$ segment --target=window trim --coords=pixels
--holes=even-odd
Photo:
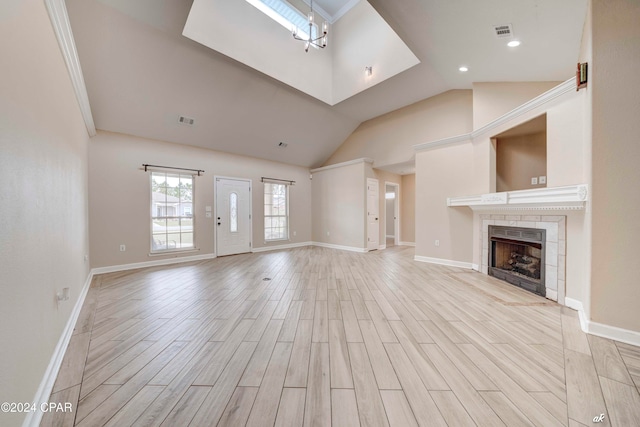
[[[290,213],[289,209],[290,201],[290,184],[283,183],[269,182],[264,182],[263,189],[263,200],[262,204],[263,220],[263,225],[264,229],[263,232],[264,242],[267,243],[282,241],[290,241]],[[285,199],[286,211],[285,215],[268,215],[264,214],[265,206],[264,196],[266,193],[266,185],[283,185],[285,188]],[[280,218],[282,217],[286,218],[286,236],[282,238],[268,239],[266,237],[266,233],[267,229],[264,225],[264,219],[269,218]]]
[[[200,250],[197,245],[196,234],[195,194],[196,190],[196,173],[189,173],[175,172],[160,170],[152,170],[149,174],[149,194],[150,195],[149,208],[150,216],[149,221],[150,229],[149,248],[150,246],[149,256],[156,256],[168,254],[191,252]],[[153,177],[154,173],[162,173],[166,175],[191,176],[192,186],[191,215],[187,217],[181,216],[168,216],[160,217],[154,216],[153,207]],[[153,243],[154,239],[153,227],[155,218],[175,219],[188,218],[192,220],[193,225],[193,229],[192,233],[193,237],[193,246],[184,248],[172,248],[162,249],[154,249]]]

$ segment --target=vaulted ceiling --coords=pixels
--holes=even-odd
[[[191,6],[188,0],[68,0],[67,6],[97,128],[149,138],[197,146],[311,167],[320,166],[361,122],[451,89],[470,89],[473,82],[506,81],[562,81],[572,76],[577,61],[587,4],[587,0],[455,0],[369,0],[371,4],[420,60],[420,64],[335,105],[331,106],[181,35]],[[523,42],[518,48],[507,48],[505,39],[497,38],[492,25],[511,24],[516,38]],[[326,0],[318,2],[321,7],[337,11],[344,2]],[[179,115],[195,118],[195,124],[191,127],[178,124]],[[301,46],[299,59],[288,65],[295,68],[307,58]],[[465,74],[457,70],[462,64],[470,68]],[[280,141],[288,143],[287,149],[277,148]],[[230,23],[242,27],[242,22]]]

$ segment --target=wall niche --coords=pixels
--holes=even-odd
[[[521,124],[491,138],[495,148],[496,182],[496,192],[501,192],[523,190],[546,187],[547,163],[547,118],[545,114]]]

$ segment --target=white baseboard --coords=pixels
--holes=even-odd
[[[313,247],[314,246],[323,247],[333,249],[348,251],[361,253],[365,253],[369,251],[365,248],[362,248],[346,246],[332,244],[321,242],[315,242],[316,241],[312,242]]]
[[[414,258],[415,261],[423,262],[454,267],[469,269],[474,268],[472,263],[443,259],[420,256],[415,255]]]
[[[290,243],[291,244],[276,245],[254,248],[252,250],[253,253],[265,252],[267,251],[282,250],[309,246],[313,245],[311,241],[306,241],[308,242]]]
[[[416,246],[415,242],[406,242],[400,241],[399,244],[399,246],[409,246],[414,247]]]
[[[94,275],[94,270],[90,271],[63,331],[59,339],[35,396],[33,402],[39,409],[41,404],[50,402],[50,396],[54,386],[69,343],[73,334],[77,320],[79,316]],[[44,412],[37,410],[27,412],[23,425],[24,427],[40,425]]]
[[[393,238],[396,236],[392,235],[386,235],[386,238]]]
[[[378,249],[381,250],[387,249],[386,248],[386,244],[382,244],[384,245],[380,245]]]
[[[477,264],[473,263],[471,269],[472,267],[472,270],[479,272],[480,270],[480,266]]]
[[[565,303],[567,307],[577,310],[580,320],[582,330],[586,333],[622,342],[636,346],[640,346],[640,332],[621,328],[596,322],[587,319],[582,302],[565,296]]]
[[[622,342],[636,346],[640,346],[640,332],[634,331],[587,320],[588,333]]]
[[[93,274],[101,274],[135,269],[158,266],[189,262],[211,259],[217,258],[213,252],[212,254],[207,254],[191,256],[179,257],[150,261],[135,263],[102,267],[94,268],[92,271]]]

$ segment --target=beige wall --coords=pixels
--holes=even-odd
[[[640,229],[638,214],[640,210],[640,193],[637,188],[640,181],[640,147],[637,142],[640,131],[640,88],[637,84],[637,73],[640,66],[640,2],[633,0],[592,0],[593,64],[589,64],[590,79],[589,86],[592,93],[592,148],[593,152],[592,167],[593,180],[592,189],[592,251],[591,318],[596,322],[640,332],[640,286],[638,286],[637,251]]]
[[[414,155],[413,145],[456,135],[467,133],[472,130],[472,94],[470,90],[453,90],[430,98],[362,123],[324,164],[329,165],[339,163],[359,158],[367,157],[374,160],[374,166],[381,166],[395,164],[409,161],[413,159]]]
[[[500,138],[496,139],[496,192],[521,190],[546,187],[546,184],[531,185],[531,177],[546,176],[547,162],[547,151],[546,132],[534,134]]]
[[[214,253],[214,218],[205,218],[205,206],[214,206],[214,176],[245,178],[252,179],[253,247],[258,248],[273,245],[311,241],[311,186],[308,169],[274,162],[182,145],[140,138],[122,134],[99,131],[98,135],[91,140],[89,154],[90,167],[89,176],[90,195],[89,200],[92,267],[114,266],[181,256],[205,255]],[[205,174],[196,178],[195,187],[196,246],[200,249],[197,253],[149,257],[150,245],[150,202],[149,175],[140,168],[143,163],[199,169],[205,170]],[[296,181],[296,185],[290,187],[290,242],[264,243],[263,185],[260,180],[262,176]],[[118,247],[125,243],[127,250],[121,253]]]
[[[486,82],[486,83],[473,83],[473,129],[478,129],[508,112],[552,88],[561,82]]]
[[[313,220],[312,241],[361,249],[366,248],[366,183],[365,162],[357,163],[313,172],[312,185],[312,198]]]
[[[401,180],[400,203],[400,219],[401,217],[400,238],[401,242],[411,242],[415,243],[415,199],[416,195],[415,184],[415,174],[411,174],[407,175],[403,175]]]
[[[0,190],[0,262],[2,273],[0,277],[0,335],[2,342],[0,353],[0,402],[31,402],[34,397],[88,275],[88,266],[83,257],[89,253],[87,221],[87,147],[89,138],[43,1],[24,1],[5,1],[0,4],[0,49],[2,60],[0,87],[0,180],[3,184]],[[22,423],[25,413],[1,413],[0,418],[2,426],[16,426]],[[65,287],[70,287],[70,300],[57,305],[56,294]]]
[[[471,263],[473,247],[473,212],[468,208],[449,208],[446,203],[447,197],[461,196],[473,194],[474,178],[469,172],[474,166],[474,147],[469,143],[441,147],[433,150],[416,152],[416,217],[415,230],[416,256]],[[435,240],[439,240],[439,246],[435,246]]]

